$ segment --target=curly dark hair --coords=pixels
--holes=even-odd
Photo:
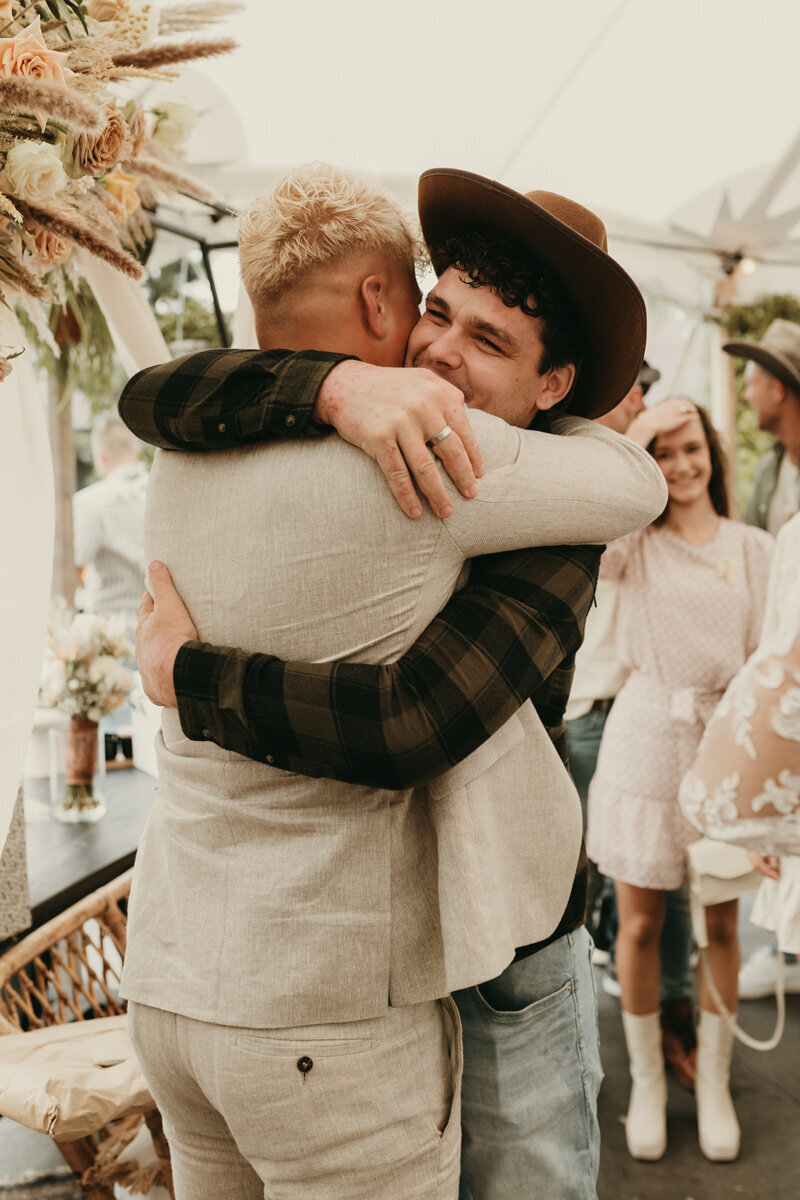
[[[508,308],[519,307],[524,313],[542,320],[543,355],[539,365],[539,373],[572,364],[578,368],[584,351],[583,338],[579,323],[567,296],[558,279],[548,266],[521,246],[497,233],[474,231],[455,236],[430,246],[431,259],[439,276],[450,266],[458,271],[472,287],[489,287]]]
[[[730,503],[728,487],[728,471],[726,454],[718,434],[705,410],[697,405],[697,411],[708,443],[711,465],[711,476],[708,487],[708,491],[713,507],[719,516],[727,518],[730,514]],[[665,521],[669,507],[669,501],[663,511],[652,523],[657,526]],[[653,438],[645,448],[653,456],[657,438]]]

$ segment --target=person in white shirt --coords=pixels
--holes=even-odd
[[[627,674],[616,649],[617,584],[603,578],[598,582],[595,606],[588,612],[584,641],[576,656],[575,673],[566,714],[566,734],[571,772],[582,802],[585,828],[588,792],[595,769],[606,718]],[[694,1086],[696,1047],[692,1010],[694,978],[691,963],[692,938],[688,891],[685,885],[667,894],[667,908],[661,942],[661,1019],[665,1060],[682,1084],[690,1088]],[[616,912],[613,884],[598,872],[596,865],[590,861],[587,895],[587,925],[599,951],[595,958],[606,966],[602,979],[603,988],[611,995],[621,995],[614,969],[613,955],[616,926]],[[645,409],[644,398],[651,385],[660,378],[660,372],[644,361],[636,383],[623,400],[597,422],[625,435],[635,419]]]
[[[135,628],[136,614],[145,572],[143,541],[143,521],[148,469],[139,459],[140,442],[115,415],[100,420],[92,430],[91,441],[93,459],[99,481],[76,493],[73,499],[74,553],[79,585],[84,588],[83,606],[86,610],[104,615],[122,615],[131,631]]]

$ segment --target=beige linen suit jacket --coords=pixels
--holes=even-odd
[[[550,935],[562,915],[573,880],[582,833],[576,792],[531,705],[527,703],[499,732],[462,763],[425,790],[390,792],[291,774],[183,736],[176,710],[165,710],[158,742],[158,795],[137,856],[123,990],[128,999],[206,1021],[246,1027],[279,1027],[367,1018],[493,977],[511,961],[516,947]],[[211,454],[158,452],[150,480],[146,522],[146,554],[166,561],[203,640],[296,659],[392,662],[402,655],[451,596],[469,557],[532,545],[605,542],[651,521],[666,501],[663,479],[653,460],[636,445],[582,419],[563,418],[561,436],[513,428],[481,411],[470,414],[488,465],[477,500],[466,501],[451,489],[456,512],[445,522],[426,511],[416,522],[403,517],[374,462],[337,437],[311,442],[286,442]]]

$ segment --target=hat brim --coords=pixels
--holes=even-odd
[[[734,341],[722,345],[723,352],[755,362],[795,393],[800,395],[800,374],[789,362],[760,344],[755,343]]]
[[[419,181],[419,217],[425,241],[431,246],[468,231],[496,231],[519,243],[548,266],[560,281],[580,322],[586,352],[569,399],[569,412],[597,418],[614,408],[637,382],[646,344],[646,312],[643,298],[633,280],[607,253],[530,199],[492,180],[455,169],[434,169],[424,172]]]

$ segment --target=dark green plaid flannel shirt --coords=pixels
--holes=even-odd
[[[530,697],[566,766],[564,715],[586,616],[593,599],[602,547],[547,547],[483,556],[472,561],[468,585],[456,593],[403,658],[389,665],[338,662],[310,664],[283,661],[267,654],[247,654],[236,648],[187,642],[179,651],[173,671],[181,726],[189,739],[210,741],[254,760],[308,775],[391,789],[418,786],[438,776],[476,749]],[[119,413],[138,438],[163,448],[212,450],[275,437],[320,435],[330,431],[314,424],[312,414],[317,392],[329,371],[348,356],[314,352],[210,350],[147,369],[131,379],[123,391]],[[548,942],[578,926],[583,919],[586,886],[584,850],[565,915]],[[520,955],[539,947],[522,947]]]

